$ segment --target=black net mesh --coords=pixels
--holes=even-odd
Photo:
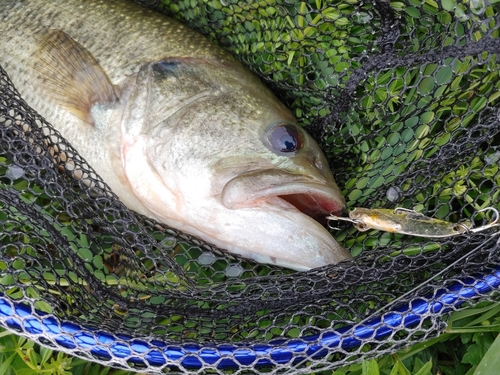
[[[443,313],[486,299],[497,298],[499,258],[496,230],[439,240],[373,231],[360,233],[350,225],[331,233],[354,255],[354,260],[301,273],[242,260],[184,234],[127,210],[72,146],[24,102],[1,69],[0,76],[0,318],[3,325],[46,345],[113,366],[151,371],[282,372],[306,373],[334,368],[367,358],[389,353],[437,335],[444,326]],[[350,207],[404,207],[456,223],[474,217],[476,227],[492,219],[476,212],[485,207],[499,208],[500,158],[499,2],[493,1],[328,1],[176,1],[148,4],[179,18],[225,47],[265,80],[319,141]],[[74,179],[71,169],[84,173],[85,179]]]

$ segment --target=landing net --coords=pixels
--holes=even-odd
[[[438,335],[445,327],[446,313],[487,300],[498,300],[500,269],[498,237],[495,230],[438,240],[376,231],[359,232],[347,224],[331,234],[353,254],[355,260],[300,273],[236,258],[192,237],[128,211],[72,146],[24,102],[8,79],[8,72],[0,71],[0,324],[45,345],[111,366],[160,373],[167,371],[203,373],[308,373],[332,369],[368,358],[387,354]],[[165,1],[145,4],[175,16],[219,43],[262,77],[320,143],[350,207],[409,208],[449,222],[466,222],[472,217],[478,227],[492,218],[477,211],[487,207],[500,208],[500,87],[498,55],[500,48],[500,3],[496,1],[324,1]],[[67,172],[69,158],[93,182],[84,184]]]

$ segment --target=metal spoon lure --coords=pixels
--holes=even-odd
[[[349,212],[349,218],[331,215],[327,216],[327,220],[349,221],[360,231],[365,231],[371,229],[422,237],[435,238],[442,238],[460,235],[465,235],[480,232],[500,225],[500,214],[498,210],[492,207],[488,207],[477,212],[493,211],[494,219],[487,224],[479,227],[474,228],[464,223],[451,223],[446,221],[428,217],[415,211],[403,208],[389,209],[378,209],[356,208]],[[338,228],[329,225],[330,229],[338,229]]]

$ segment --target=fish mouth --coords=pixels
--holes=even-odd
[[[297,210],[323,224],[327,221],[325,217],[330,214],[340,215],[345,208],[346,204],[340,190],[333,181],[327,184],[316,181],[307,176],[293,174],[280,171],[261,171],[240,175],[229,181],[223,189],[222,202],[226,208],[232,209],[255,206],[262,202],[277,206],[285,210]]]
[[[311,191],[311,187],[307,185],[303,187],[310,190],[306,193],[297,193],[286,195],[277,195],[277,198],[284,200],[303,213],[321,223],[326,224],[326,215],[340,215],[344,207],[340,205],[338,201],[333,201],[321,195],[312,193]]]

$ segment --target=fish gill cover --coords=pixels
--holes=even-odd
[[[0,77],[0,315],[2,324],[43,344],[116,367],[156,372],[175,371],[250,373],[291,371],[298,374],[326,370],[390,352],[437,335],[445,326],[445,312],[486,299],[498,301],[495,280],[486,278],[499,270],[500,254],[495,230],[444,239],[432,239],[375,231],[359,232],[348,224],[331,233],[354,256],[354,260],[305,272],[296,272],[243,260],[127,210],[73,148],[49,124],[23,101],[2,69]],[[500,87],[498,53],[500,49],[500,1],[322,1],[212,1],[206,2],[186,1],[150,1],[145,4],[175,16],[222,45],[252,69],[292,108],[300,123],[313,133],[326,155],[349,207],[410,208],[431,217],[459,223],[474,218],[476,226],[492,218],[477,211],[489,206],[499,209],[500,161]],[[86,183],[68,173],[68,158],[87,176]]]

